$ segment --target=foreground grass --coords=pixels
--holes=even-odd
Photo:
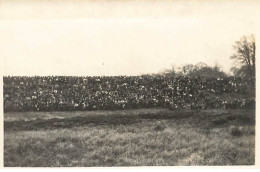
[[[87,166],[127,166],[176,165],[254,165],[255,138],[254,117],[253,111],[232,111],[221,113],[211,111],[191,112],[174,112],[166,110],[161,110],[157,112],[153,109],[154,114],[148,113],[144,110],[131,116],[119,114],[114,112],[110,115],[105,115],[102,113],[94,117],[91,115],[83,115],[75,117],[49,119],[42,119],[27,121],[5,121],[4,160],[5,166]]]

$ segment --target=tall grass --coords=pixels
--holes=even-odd
[[[252,123],[242,123],[235,119],[232,120],[232,125],[227,124],[219,126],[209,119],[195,116],[184,118],[170,118],[152,119],[142,118],[139,122],[127,124],[107,125],[96,125],[92,123],[77,127],[67,128],[20,130],[13,130],[9,128],[5,130],[4,141],[4,166],[35,166],[39,167],[44,166],[52,167],[69,166],[146,166],[165,165],[169,166],[176,165],[254,165],[255,137],[254,133],[255,129]],[[241,133],[239,136],[232,134],[232,132],[237,125]],[[207,126],[202,126],[196,118],[205,123],[208,121]]]

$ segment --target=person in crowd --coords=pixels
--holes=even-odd
[[[250,85],[255,85],[251,78],[225,77],[221,78],[190,76],[155,76],[146,75],[142,76],[119,76],[109,77],[105,76],[95,77],[75,77],[57,76],[35,77],[19,77],[21,76],[4,77],[4,111],[41,111],[64,110],[85,110],[138,108],[155,107],[166,107],[174,109],[184,109],[188,108],[193,109],[227,108],[244,108],[253,107],[255,103],[254,97],[246,99],[235,99],[227,100],[219,98],[224,94],[234,94],[232,93],[246,94]]]

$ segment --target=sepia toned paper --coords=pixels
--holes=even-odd
[[[235,0],[190,0],[186,1],[174,0],[159,1],[151,0],[132,1],[128,0],[75,0],[2,0],[0,4],[0,37],[1,77],[6,76],[116,76],[120,75],[133,76],[145,74],[157,74],[173,67],[177,67],[186,64],[195,64],[202,62],[211,66],[219,65],[223,71],[230,74],[233,62],[230,58],[234,51],[232,45],[244,35],[255,35],[257,47],[259,39],[260,3],[256,0]],[[255,166],[248,166],[244,168],[259,168],[259,133],[258,100],[258,81],[256,78],[256,133]],[[4,130],[1,124],[1,165],[3,168],[3,140]],[[3,104],[1,104],[1,119],[3,124]],[[3,93],[2,86],[0,96],[3,101]],[[256,55],[258,59],[259,53],[257,48]],[[258,77],[258,69],[255,76]],[[2,78],[0,84],[3,85]],[[258,60],[255,65],[258,66]]]

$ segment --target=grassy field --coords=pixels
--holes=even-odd
[[[158,165],[162,166],[185,165],[253,165],[255,161],[255,115],[253,110],[215,110],[193,111],[173,111],[166,109],[140,109],[136,110],[106,111],[74,112],[38,112],[4,113],[4,166],[23,166],[30,167],[34,166],[41,167],[46,166],[50,167],[71,166],[153,166]]]

